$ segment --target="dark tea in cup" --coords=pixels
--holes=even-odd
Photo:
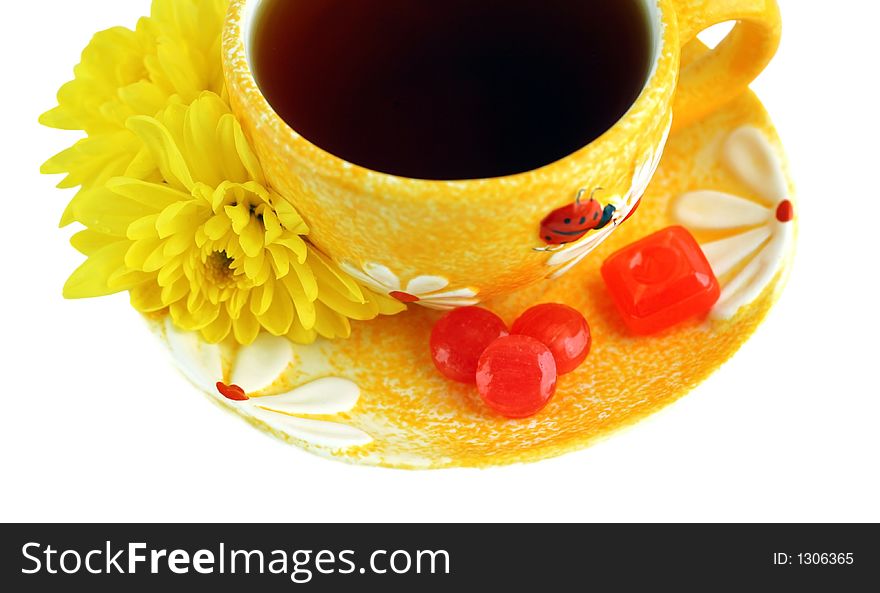
[[[251,41],[252,64],[257,82],[273,109],[304,138],[339,158],[376,171],[405,177],[439,180],[492,178],[529,171],[560,160],[598,138],[625,114],[645,86],[653,56],[652,28],[642,0],[263,0],[258,11]]]

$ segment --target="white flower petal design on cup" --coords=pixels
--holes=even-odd
[[[766,207],[740,197],[720,192],[708,190],[691,192],[680,197],[674,206],[674,210],[677,220],[685,226],[707,230],[720,230],[766,224],[771,214]]]
[[[788,189],[781,161],[766,136],[755,127],[745,126],[730,133],[722,148],[722,161],[727,169],[755,194],[757,201],[712,190],[695,191],[682,195],[674,202],[672,213],[674,220],[693,231],[730,232],[730,236],[701,245],[722,285],[722,294],[712,313],[715,319],[728,319],[760,296],[776,275],[794,242],[794,208],[788,197]]]
[[[364,264],[362,269],[348,262],[343,262],[339,265],[347,273],[376,292],[385,294],[406,304],[417,304],[427,308],[441,310],[451,310],[456,308],[476,305],[481,302],[477,297],[479,291],[473,288],[449,289],[449,281],[443,277],[426,275],[415,277],[404,287],[399,277],[386,266],[369,262]]]
[[[311,444],[338,450],[369,444],[373,440],[366,432],[344,424],[300,418],[299,415],[334,415],[347,412],[354,408],[360,398],[360,391],[357,385],[344,379],[330,377],[315,381],[304,386],[279,395],[252,398],[245,401],[231,401],[232,404],[275,429]]]
[[[340,423],[298,417],[303,416],[330,416],[349,412],[358,404],[361,389],[354,383],[340,378],[330,377],[317,380],[298,388],[281,393],[259,397],[250,397],[244,394],[269,390],[278,382],[290,363],[293,354],[290,342],[264,333],[250,346],[240,348],[236,354],[229,380],[230,386],[223,385],[224,390],[237,392],[234,385],[242,390],[235,400],[218,390],[218,383],[224,383],[223,352],[220,346],[204,343],[196,333],[179,331],[168,318],[164,327],[164,335],[175,364],[188,379],[200,389],[224,404],[232,407],[244,415],[259,420],[272,429],[313,446],[334,450],[341,450],[366,445],[373,441],[372,437],[362,430]]]
[[[223,378],[223,360],[220,346],[202,341],[196,332],[183,332],[177,329],[169,317],[165,320],[164,329],[164,337],[174,363],[180,372],[192,383],[204,391],[211,393],[215,391],[214,384]]]
[[[249,394],[263,391],[271,387],[288,367],[291,363],[293,354],[292,345],[288,340],[276,337],[263,332],[250,346],[242,348],[237,352],[235,363],[230,378],[231,385],[247,386]]]
[[[361,393],[354,383],[343,379],[330,377],[308,384],[293,391],[282,394],[257,398],[253,400],[258,407],[294,415],[334,415],[351,411],[357,404]]]
[[[670,135],[672,124],[671,117],[660,143],[635,170],[630,189],[625,196],[611,201],[617,209],[611,221],[603,229],[589,233],[581,239],[556,250],[549,250],[552,254],[546,263],[550,267],[557,268],[547,278],[556,279],[566,274],[607,239],[616,229],[632,212],[647,190],[660,165],[664,151]]]

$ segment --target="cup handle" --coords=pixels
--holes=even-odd
[[[776,0],[672,0],[677,12],[682,50],[682,71],[673,108],[675,116],[675,128],[681,128],[710,114],[741,94],[769,63],[777,51],[781,36],[781,18]],[[698,34],[710,26],[729,21],[737,21],[736,25],[727,38],[712,51],[696,38]]]

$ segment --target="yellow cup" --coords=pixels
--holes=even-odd
[[[673,119],[678,128],[709,114],[741,93],[772,59],[780,40],[781,24],[776,0],[644,0],[653,25],[654,66],[643,91],[627,113],[600,138],[564,159],[541,168],[509,177],[459,181],[434,181],[403,178],[372,171],[333,156],[302,137],[276,114],[258,88],[248,60],[255,18],[262,0],[232,0],[223,39],[224,66],[232,105],[255,146],[271,185],[294,204],[311,228],[310,241],[352,274],[374,288],[402,300],[442,309],[473,304],[567,272],[619,227],[638,204],[659,164]],[[605,226],[581,234],[580,221],[563,216],[545,218],[565,207],[576,214],[592,193],[604,208]],[[701,30],[725,21],[739,21],[729,37],[710,52],[695,37]]]

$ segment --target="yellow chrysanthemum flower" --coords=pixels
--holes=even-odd
[[[403,310],[401,303],[363,288],[302,238],[309,230],[292,206],[268,186],[262,169],[239,124],[226,103],[216,94],[205,92],[190,105],[172,104],[155,117],[137,116],[127,119],[127,127],[143,148],[139,164],[142,175],[114,177],[103,186],[86,190],[74,203],[72,216],[88,228],[73,237],[73,245],[89,259],[71,276],[65,287],[66,298],[94,297],[129,290],[133,307],[146,314],[168,309],[175,324],[184,330],[199,331],[209,342],[219,342],[232,335],[238,343],[250,344],[262,329],[300,343],[311,343],[319,335],[327,338],[348,337],[350,330],[349,319],[366,320]]]
[[[85,189],[99,186],[112,177],[124,175],[137,160],[142,144],[125,125],[129,117],[137,115],[154,115],[167,106],[171,98],[188,105],[206,90],[222,95],[226,92],[220,57],[222,26],[229,0],[154,0],[150,16],[141,19],[134,30],[118,27],[98,33],[84,51],[73,80],[62,87],[58,94],[59,105],[42,116],[41,123],[54,128],[85,131],[87,137],[49,160],[41,169],[45,173],[67,175],[58,187],[68,188],[81,186]],[[63,226],[73,221],[71,204],[62,220]]]

